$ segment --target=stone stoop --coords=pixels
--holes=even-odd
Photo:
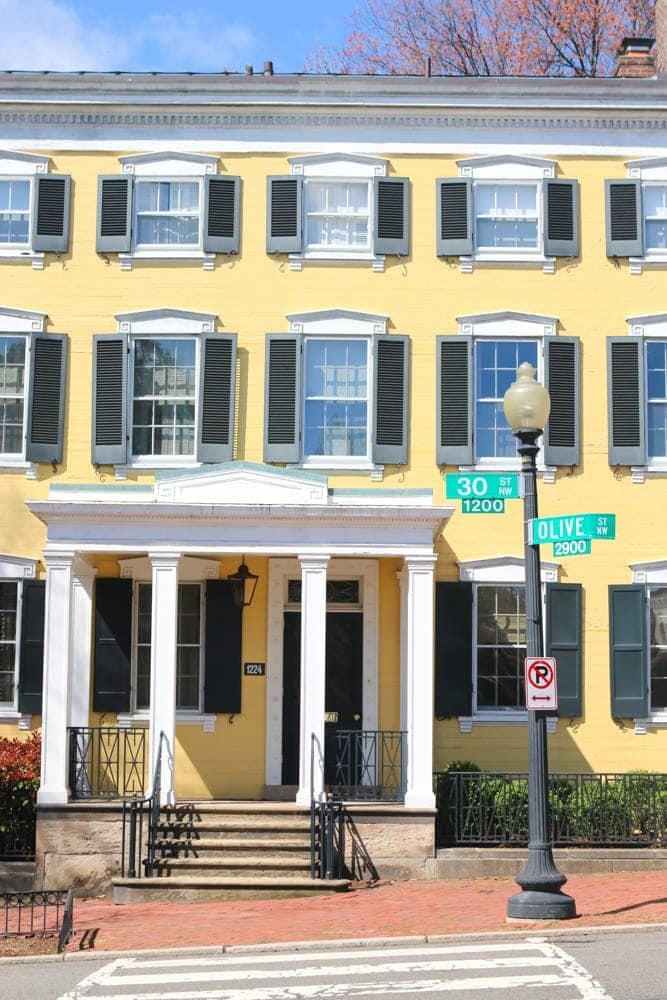
[[[434,879],[498,877],[514,877],[524,868],[528,852],[526,848],[489,848],[459,847],[438,849],[435,857],[427,862],[425,877]],[[564,875],[639,871],[652,870],[664,872],[667,868],[667,848],[578,848],[553,848],[553,856],[557,866]]]
[[[292,803],[270,802],[194,802],[162,808],[152,878],[113,879],[113,897],[115,902],[124,903],[158,900],[201,900],[217,898],[261,898],[308,895],[344,891],[349,887],[349,880],[324,881],[310,878],[310,812]]]

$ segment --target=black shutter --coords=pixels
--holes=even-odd
[[[36,177],[34,202],[33,206],[31,243],[33,251],[42,252],[49,251],[58,252],[67,251],[69,243],[71,178],[66,175],[49,174]]]
[[[31,349],[30,378],[30,392],[26,452],[26,460],[34,462],[62,462],[67,351],[68,339],[66,335],[33,335]]]
[[[374,202],[375,211],[374,252],[380,254],[408,255],[409,249],[409,181],[404,178],[389,178],[375,177],[374,182],[375,197]]]
[[[267,253],[299,253],[302,248],[302,178],[298,176],[268,176],[267,181]]]
[[[648,714],[648,664],[646,608],[646,591],[644,585],[613,585],[609,587],[609,617],[611,696],[611,715],[616,718],[645,718]]]
[[[579,253],[579,186],[577,180],[561,180],[545,179],[543,187],[543,198],[545,222],[544,253],[548,256],[577,257]]]
[[[208,176],[205,180],[205,206],[203,232],[203,248],[205,252],[232,253],[239,253],[240,177],[230,177]]]
[[[470,255],[473,251],[472,181],[468,179],[440,179],[436,181],[437,199],[437,210],[436,253],[440,256],[449,256]]]
[[[565,717],[582,716],[582,589],[580,584],[564,584],[548,583],[546,589],[546,643],[547,655],[556,658],[557,668],[558,715]]]
[[[94,335],[93,340],[93,405],[92,462],[96,465],[108,465],[125,464],[127,457],[126,402],[127,362],[127,341],[125,335]]]
[[[438,465],[470,465],[473,461],[473,408],[472,385],[472,337],[453,335],[436,337],[436,405],[437,415],[436,438],[436,461]]]
[[[578,465],[580,458],[580,422],[579,418],[580,404],[580,343],[579,338],[546,337],[544,342],[545,380],[551,399],[551,409],[544,436],[544,460],[547,465]]]
[[[242,610],[234,603],[231,586],[228,580],[208,580],[206,585],[205,666],[204,711],[210,713],[238,714],[241,710],[242,654]]]
[[[608,459],[610,465],[644,465],[646,460],[645,403],[644,380],[644,346],[642,338],[635,337],[607,338],[608,358]]]
[[[472,637],[472,583],[437,582],[435,590],[435,717],[467,715],[472,714],[472,678],[473,660]]]
[[[132,179],[128,176],[108,175],[98,177],[98,193],[96,251],[101,252],[129,252],[131,248]]]
[[[123,712],[131,710],[131,670],[132,598],[132,580],[113,578],[96,579],[95,588],[94,692],[93,697],[93,710],[97,712]]]
[[[606,239],[606,256],[637,256],[643,254],[643,217],[641,191],[641,182],[637,180],[616,181],[608,179],[605,183]]]
[[[406,464],[408,456],[408,365],[409,337],[392,335],[378,337],[376,341],[375,370],[375,426],[373,452],[373,461],[379,464]]]
[[[280,463],[297,462],[300,457],[300,336],[266,334],[264,461],[268,463],[276,462]]]
[[[202,338],[201,353],[201,365],[200,437],[197,450],[198,460],[204,462],[222,462],[231,461],[233,457],[234,410],[236,363],[236,335],[211,335]]]
[[[42,714],[42,704],[45,612],[45,580],[25,580],[22,585],[21,629],[19,658],[18,709],[22,714]]]

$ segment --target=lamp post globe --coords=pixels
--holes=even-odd
[[[515,879],[522,890],[508,899],[507,913],[508,919],[531,920],[569,919],[577,914],[574,899],[560,891],[567,879],[557,868],[553,858],[548,810],[548,769],[546,727],[547,712],[529,709],[528,714],[528,816],[529,836],[528,857],[524,869]],[[526,656],[531,658],[544,656],[539,546],[529,543],[528,521],[537,517],[536,458],[539,448],[537,441],[543,432],[550,413],[550,398],[547,389],[535,380],[535,369],[525,361],[517,370],[517,380],[508,388],[503,401],[505,416],[517,440],[517,450],[521,458],[523,489],[526,639]]]

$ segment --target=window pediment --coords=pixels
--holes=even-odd
[[[162,152],[152,152],[119,157],[123,173],[139,176],[173,175],[182,176],[200,176],[217,173],[218,157],[202,154],[164,151]]]
[[[128,313],[116,314],[119,333],[142,334],[188,333],[195,334],[213,332],[217,315],[184,310],[163,308]]]
[[[529,336],[536,337],[551,336],[557,334],[558,318],[536,314],[531,314],[507,310],[491,313],[470,315],[458,317],[459,333],[476,336]]]
[[[35,154],[31,154],[9,150],[0,150],[0,174],[13,174],[26,175],[45,174],[49,171],[50,158],[46,156]]]
[[[303,313],[288,314],[287,318],[290,324],[290,331],[294,333],[313,334],[342,334],[348,336],[352,333],[364,336],[371,336],[387,333],[388,316],[379,314],[369,314],[341,308],[327,309]]]
[[[525,178],[531,178],[535,179],[555,177],[557,163],[553,160],[516,155],[493,155],[467,158],[456,161],[461,176],[480,177],[491,177],[495,178],[504,177],[516,179]]]
[[[349,153],[338,153],[336,154],[317,154],[292,157],[288,158],[292,174],[301,174],[305,176],[317,176],[330,177],[343,176],[347,177],[354,176],[366,177],[379,176],[385,176],[387,172],[387,160],[383,158]]]
[[[523,584],[525,580],[524,558],[507,555],[463,562],[459,563],[459,577],[461,581],[499,583],[512,583]],[[541,583],[557,581],[560,568],[560,563],[541,560]]]
[[[0,332],[9,332],[13,333],[22,332],[28,333],[33,332],[39,333],[44,331],[44,326],[47,314],[31,311],[0,306]]]
[[[662,313],[627,318],[627,322],[630,334],[636,336],[650,336],[654,337],[667,338],[667,313]]]

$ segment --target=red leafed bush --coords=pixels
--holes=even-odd
[[[0,832],[4,829],[12,816],[32,811],[39,785],[41,750],[41,734],[35,731],[26,739],[0,738]]]

